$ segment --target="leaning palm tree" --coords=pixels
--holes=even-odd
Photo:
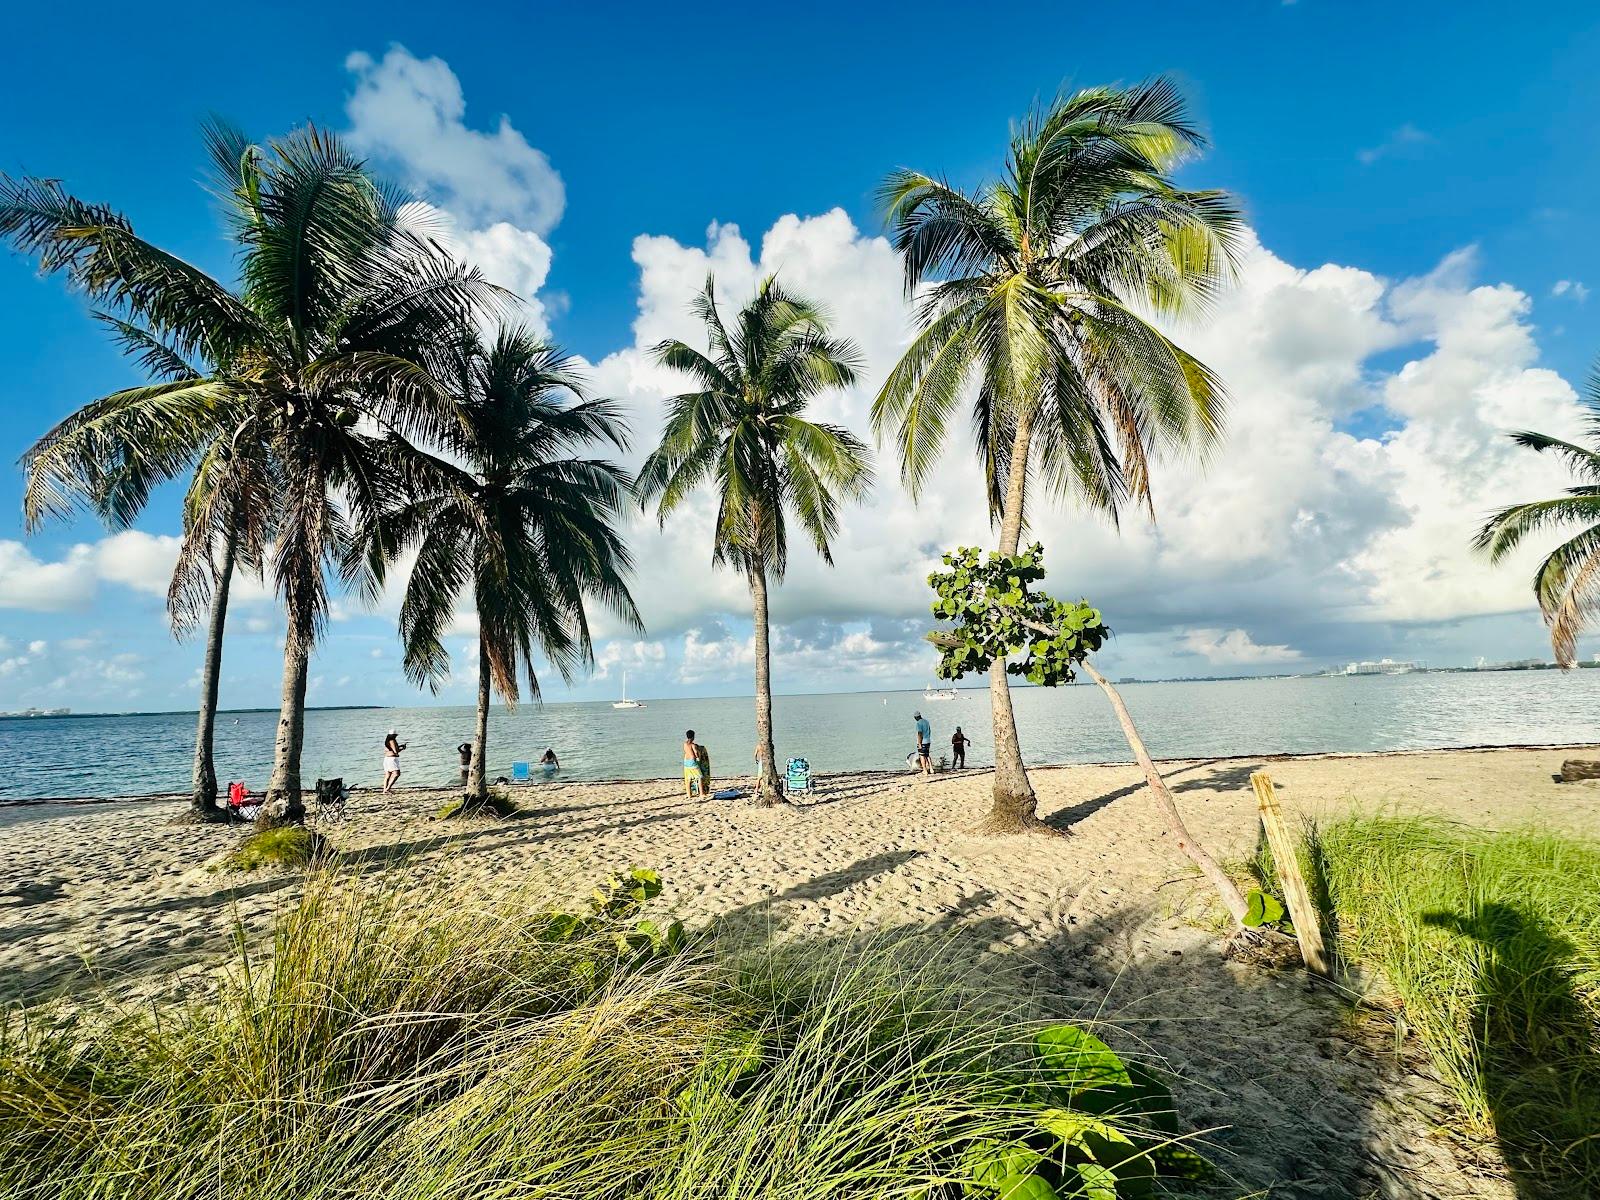
[[[52,179],[0,179],[0,234],[122,318],[137,323],[174,353],[211,363],[209,373],[120,395],[123,435],[160,450],[156,474],[171,477],[191,468],[212,445],[242,429],[266,447],[276,484],[275,533],[270,559],[274,584],[287,612],[282,700],[266,814],[269,820],[300,818],[300,765],[309,657],[327,617],[329,574],[348,558],[349,528],[371,523],[389,500],[394,482],[383,474],[382,433],[423,440],[436,439],[455,419],[451,396],[433,375],[433,355],[463,323],[501,294],[402,220],[402,196],[377,182],[337,139],[312,126],[258,148],[229,126],[212,123],[205,138],[238,253],[239,292],[138,237],[127,219],[107,207],[78,201]],[[92,435],[77,443],[87,455],[101,449]]]
[[[853,342],[829,334],[825,314],[815,305],[784,290],[772,276],[765,279],[729,329],[717,307],[712,277],[691,307],[706,327],[710,354],[673,339],[655,347],[658,362],[693,377],[700,389],[671,398],[660,445],[643,464],[636,487],[642,506],[654,501],[661,524],[702,483],[711,481],[719,500],[712,550],[713,565],[730,565],[745,576],[753,602],[757,742],[761,760],[756,803],[776,804],[781,796],[775,764],[771,711],[769,585],[782,580],[787,564],[786,513],[793,516],[824,561],[832,565],[830,542],[837,531],[840,501],[861,499],[871,484],[867,448],[844,427],[807,421],[802,414],[814,396],[855,381],[860,355]]]
[[[1559,497],[1510,505],[1493,513],[1474,539],[1474,549],[1487,554],[1490,563],[1499,563],[1528,536],[1560,528],[1580,527],[1578,533],[1555,548],[1540,564],[1533,577],[1533,591],[1550,632],[1554,654],[1561,667],[1570,668],[1575,662],[1578,637],[1600,613],[1600,368],[1597,364],[1581,402],[1587,413],[1586,430],[1588,446],[1530,431],[1512,433],[1513,442],[1537,452],[1552,452],[1568,464],[1579,481]]]
[[[52,517],[67,517],[86,506],[112,528],[129,528],[144,508],[153,486],[171,475],[174,461],[188,461],[188,443],[167,429],[146,427],[142,421],[151,398],[179,391],[203,375],[147,329],[109,313],[97,312],[126,352],[157,382],[151,386],[126,390],[92,402],[57,424],[23,456],[27,479],[24,497],[24,520],[30,532]],[[236,568],[259,574],[271,525],[271,486],[264,448],[246,426],[216,440],[202,453],[189,485],[184,508],[184,531],[166,602],[174,635],[185,637],[205,615],[207,634],[200,680],[191,790],[191,815],[202,821],[221,820],[213,750],[222,650],[231,581]]]
[[[589,445],[627,446],[624,426],[612,401],[587,399],[572,359],[518,328],[501,330],[488,346],[473,332],[460,336],[453,354],[459,421],[439,439],[440,457],[396,441],[390,447],[406,497],[362,534],[374,594],[397,556],[416,552],[399,616],[406,674],[415,682],[436,688],[451,669],[443,639],[461,598],[471,597],[478,620],[477,706],[474,751],[467,791],[467,809],[486,803],[488,717],[492,686],[509,708],[520,699],[519,670],[533,698],[541,693],[533,657],[539,653],[567,679],[593,658],[586,603],[594,599],[643,632],[626,580],[632,560],[615,526],[630,483],[626,472],[608,460],[578,456]]]
[[[1030,476],[1114,520],[1130,501],[1151,511],[1150,466],[1156,451],[1206,447],[1219,435],[1224,396],[1215,376],[1152,323],[1150,316],[1180,316],[1201,309],[1229,274],[1242,218],[1223,192],[1179,190],[1170,174],[1202,142],[1172,84],[1159,80],[1129,89],[1090,88],[1048,105],[1014,131],[1004,176],[971,194],[924,173],[899,169],[886,180],[881,193],[921,329],[882,387],[872,410],[875,429],[898,446],[902,476],[915,499],[928,480],[955,412],[970,400],[974,446],[984,469],[990,517],[999,525],[999,552],[1015,555],[1024,525]],[[1040,829],[1034,793],[1023,765],[1003,658],[995,662],[990,679],[996,765],[992,810],[981,828],[998,833]]]

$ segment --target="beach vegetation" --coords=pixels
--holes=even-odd
[[[1248,922],[1249,905],[1232,876],[1192,837],[1119,692],[1089,659],[1111,635],[1099,612],[1085,600],[1063,602],[1036,588],[1045,576],[1042,545],[1035,543],[1010,556],[963,547],[942,556],[948,570],[928,576],[935,595],[931,613],[942,624],[927,637],[940,651],[939,677],[959,679],[968,673],[994,672],[997,667],[1046,687],[1072,683],[1079,668],[1087,673],[1108,698],[1159,809],[1177,844],[1216,891],[1233,919],[1235,936],[1259,942],[1256,930],[1268,922]],[[1025,819],[1044,827],[1035,814]],[[1010,832],[1010,825],[1001,825],[995,832]]]
[[[751,802],[775,805],[781,798],[772,729],[769,588],[783,579],[788,563],[788,525],[792,519],[825,563],[832,564],[831,543],[838,531],[842,503],[862,499],[871,484],[867,449],[847,428],[805,419],[804,412],[817,395],[853,384],[862,365],[856,344],[829,332],[827,313],[768,276],[728,326],[720,310],[711,276],[692,308],[705,327],[709,353],[673,339],[654,348],[658,363],[693,378],[696,390],[670,398],[660,443],[640,469],[636,489],[642,506],[652,505],[662,525],[702,485],[709,484],[718,498],[710,560],[713,566],[729,565],[744,576],[752,597],[757,744],[760,774]],[[692,577],[692,566],[680,563],[680,570]]]
[[[1426,1052],[1440,1081],[1454,1097],[1467,1130],[1496,1143],[1512,1181],[1521,1196],[1571,1198],[1600,1196],[1600,949],[1600,844],[1543,828],[1490,832],[1431,818],[1354,816],[1317,827],[1306,856],[1345,960],[1375,968],[1403,1011],[1406,1028]]]
[[[218,869],[231,872],[249,872],[264,868],[301,869],[309,867],[324,859],[328,851],[326,840],[311,830],[295,825],[283,825],[275,827],[253,830],[243,838],[239,845],[221,860]]]
[[[1576,482],[1561,496],[1509,505],[1492,514],[1477,534],[1473,546],[1493,563],[1500,563],[1530,536],[1575,527],[1577,532],[1550,551],[1536,569],[1532,583],[1534,594],[1548,628],[1555,657],[1563,668],[1575,665],[1578,636],[1600,616],[1600,368],[1598,364],[1579,402],[1584,409],[1586,443],[1576,443],[1526,429],[1509,435],[1518,445],[1559,458],[1574,474]]]
[[[435,813],[436,819],[444,820],[478,816],[490,816],[504,819],[519,816],[521,808],[504,787],[487,788],[482,798],[475,797],[470,790],[445,802]]]
[[[750,941],[707,932],[664,954],[622,949],[614,935],[637,932],[636,875],[624,873],[602,890],[602,910],[578,919],[528,895],[465,899],[323,876],[279,921],[267,950],[240,938],[233,961],[209,986],[145,1011],[78,997],[73,1009],[11,1010],[0,1021],[0,1193],[52,1200],[121,1194],[216,1200],[382,1195],[391,1200],[457,1195],[691,1198],[1139,1196],[1158,1175],[1186,1176],[1205,1169],[1176,1129],[1166,1086],[1085,1032],[1059,1025],[1040,1032],[1014,1000],[999,1000],[958,953],[879,938],[850,944]]]
[[[271,473],[263,443],[251,427],[212,431],[209,442],[196,452],[193,424],[183,410],[195,401],[194,388],[217,371],[204,345],[176,348],[139,309],[103,287],[90,292],[98,306],[93,314],[146,377],[146,382],[91,401],[51,428],[25,454],[24,521],[31,533],[51,519],[69,519],[84,507],[113,529],[131,529],[158,484],[192,470],[183,506],[183,533],[167,593],[167,613],[175,636],[190,635],[204,618],[206,638],[197,694],[197,723],[190,792],[191,816],[217,824],[227,819],[218,802],[214,738],[223,645],[231,585],[236,571],[260,577],[274,519]],[[70,270],[72,241],[58,237],[62,222],[94,219],[109,227],[122,218],[74,200],[54,181],[0,177],[0,237],[38,255],[46,270]],[[132,241],[132,229],[122,229],[120,238]],[[146,258],[158,260],[156,252],[145,247]]]
[[[1014,131],[1002,177],[970,193],[919,170],[895,170],[882,185],[881,198],[921,329],[883,384],[872,407],[876,434],[896,447],[903,479],[915,499],[929,484],[956,411],[970,406],[990,519],[998,524],[1000,555],[1017,555],[1031,479],[1114,520],[1130,504],[1151,510],[1151,462],[1159,451],[1187,452],[1216,443],[1221,433],[1225,393],[1218,378],[1150,320],[1201,313],[1230,275],[1244,226],[1234,201],[1220,191],[1179,188],[1172,173],[1205,144],[1175,84],[1157,79],[1128,88],[1092,87],[1043,105]],[[1004,668],[989,674],[996,765],[988,832],[1039,830],[1035,796],[1024,766]]]
[[[287,618],[280,717],[262,822],[303,820],[300,771],[309,658],[328,616],[330,577],[359,575],[360,561],[349,556],[350,530],[370,525],[397,485],[384,468],[388,440],[434,441],[455,422],[454,397],[432,371],[460,328],[505,295],[450,257],[404,207],[402,193],[379,182],[333,133],[308,125],[260,147],[227,123],[212,121],[203,131],[212,177],[237,257],[237,290],[137,236],[129,220],[107,206],[80,201],[52,179],[27,178],[0,183],[0,235],[119,319],[162,365],[196,364],[167,382],[126,390],[103,402],[109,426],[87,421],[59,476],[39,473],[38,490],[106,472],[85,460],[106,451],[98,430],[116,438],[109,454],[144,454],[141,487],[181,475],[221,442],[264,446],[274,510],[268,566]]]
[[[513,709],[523,694],[539,698],[536,654],[568,680],[594,660],[587,604],[598,601],[636,632],[643,628],[626,582],[632,559],[616,525],[632,480],[615,462],[582,453],[590,446],[627,447],[625,428],[616,404],[587,397],[573,359],[521,328],[502,328],[487,342],[475,331],[457,331],[439,372],[454,396],[456,421],[435,431],[433,450],[394,440],[386,445],[387,468],[400,488],[369,525],[355,531],[354,552],[366,556],[366,579],[375,596],[397,559],[411,561],[398,621],[406,676],[435,692],[452,671],[444,640],[463,598],[470,598],[477,617],[476,723],[463,813],[489,807],[488,719],[492,693]]]

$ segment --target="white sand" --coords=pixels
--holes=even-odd
[[[573,884],[627,863],[657,867],[668,884],[663,902],[691,925],[714,918],[754,921],[790,934],[842,938],[862,928],[922,927],[968,937],[974,954],[1003,953],[1054,1015],[1097,1014],[1117,1023],[1124,1048],[1158,1054],[1177,1075],[1181,1114],[1197,1129],[1212,1129],[1213,1155],[1245,1191],[1275,1186],[1274,1196],[1511,1197],[1489,1148],[1467,1145],[1449,1132],[1450,1110],[1414,1047],[1395,1056],[1391,1031],[1304,982],[1304,977],[1222,961],[1211,898],[1173,845],[1131,765],[1037,770],[1042,814],[1075,830],[1072,838],[979,840],[964,832],[986,809],[990,775],[975,771],[921,783],[908,776],[831,777],[802,809],[760,810],[684,799],[676,781],[539,786],[521,794],[522,819],[439,824],[431,819],[441,792],[356,793],[347,823],[328,831],[347,863],[366,870],[401,855],[408,878],[452,877],[488,889],[545,877]],[[0,853],[9,882],[0,885],[0,1000],[85,986],[85,970],[133,996],[184,986],[174,969],[216,959],[236,915],[258,931],[298,888],[294,875],[216,876],[202,866],[241,833],[179,824],[181,804],[149,802],[0,809]],[[1288,811],[1320,816],[1361,808],[1440,812],[1473,825],[1503,828],[1529,819],[1600,835],[1600,784],[1553,784],[1564,750],[1507,750],[1170,764],[1165,770],[1195,835],[1223,860],[1240,860],[1255,847],[1256,821],[1248,774],[1265,765]]]

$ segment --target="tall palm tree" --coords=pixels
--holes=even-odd
[[[540,695],[533,655],[540,654],[569,680],[578,666],[593,662],[586,602],[595,598],[640,632],[642,627],[625,579],[632,561],[615,525],[631,481],[612,461],[577,456],[583,448],[602,443],[625,449],[625,428],[612,401],[587,399],[573,360],[519,328],[503,328],[487,347],[475,333],[459,338],[453,373],[460,419],[439,441],[444,458],[395,441],[391,448],[406,497],[364,533],[371,587],[378,588],[397,555],[416,550],[399,617],[406,674],[420,685],[438,686],[451,667],[442,639],[463,593],[473,599],[479,624],[476,731],[468,792],[469,805],[486,801],[488,717],[492,686],[509,708],[519,700],[519,668],[533,697]]]
[[[972,194],[919,171],[897,170],[880,190],[922,329],[881,387],[872,412],[878,436],[896,441],[903,478],[915,498],[930,476],[953,414],[971,398],[974,444],[984,468],[990,517],[999,525],[999,552],[1015,555],[1024,524],[1030,472],[1058,496],[1076,498],[1114,520],[1129,501],[1151,511],[1150,462],[1157,450],[1205,447],[1220,435],[1223,387],[1210,371],[1157,328],[1146,315],[1177,316],[1200,310],[1230,273],[1242,219],[1225,193],[1179,189],[1170,173],[1203,143],[1173,85],[1160,79],[1129,89],[1093,88],[1059,100],[1036,112],[1013,133],[1004,175]],[[1003,658],[995,663],[990,679],[996,762],[993,807],[982,828],[994,833],[1040,829],[1034,794],[1021,757]]]
[[[136,440],[154,460],[153,477],[173,477],[194,465],[209,447],[242,431],[267,448],[276,495],[272,573],[287,614],[282,701],[267,808],[268,820],[300,818],[300,763],[309,657],[328,613],[328,572],[348,559],[349,529],[373,522],[395,485],[383,472],[382,433],[422,440],[437,438],[455,419],[449,391],[434,378],[432,357],[464,323],[500,294],[402,219],[402,196],[377,182],[335,137],[310,126],[258,148],[232,127],[212,122],[204,134],[238,255],[239,293],[137,236],[128,220],[109,208],[74,199],[53,179],[0,179],[0,237],[32,254],[115,314],[147,331],[174,354],[210,363],[208,373],[118,394],[120,436]],[[92,430],[74,442],[77,464],[103,448]]]
[[[185,636],[206,616],[207,636],[200,679],[191,796],[192,815],[201,820],[220,820],[213,750],[219,679],[229,591],[235,569],[260,572],[271,523],[271,485],[264,447],[243,428],[213,441],[200,456],[184,502],[184,534],[166,599],[174,634]],[[94,401],[57,424],[23,456],[27,477],[23,506],[27,528],[35,530],[49,517],[67,517],[82,503],[113,528],[129,528],[145,507],[152,487],[172,474],[172,463],[189,460],[186,444],[165,429],[144,427],[142,419],[148,388],[134,388]],[[94,315],[109,327],[126,353],[160,384],[188,385],[203,375],[146,328],[106,312]]]
[[[787,565],[786,513],[793,516],[824,561],[832,565],[830,543],[838,528],[840,501],[861,499],[871,485],[867,448],[845,428],[804,419],[810,399],[831,388],[848,386],[856,377],[861,356],[853,342],[829,334],[824,312],[767,277],[728,329],[719,313],[712,277],[691,307],[706,327],[710,354],[673,339],[654,348],[659,363],[693,377],[700,389],[671,398],[660,444],[643,465],[636,487],[642,506],[654,501],[661,524],[702,483],[711,481],[719,500],[712,551],[713,565],[730,565],[745,576],[753,603],[757,736],[761,757],[756,803],[772,804],[781,798],[774,757],[771,712],[769,584],[782,581]]]
[[[1557,546],[1540,564],[1533,578],[1533,590],[1550,631],[1553,650],[1559,665],[1570,668],[1576,660],[1576,640],[1600,612],[1600,367],[1597,363],[1581,402],[1586,411],[1587,446],[1525,430],[1510,435],[1514,442],[1537,452],[1552,452],[1568,464],[1579,481],[1559,497],[1510,505],[1492,514],[1474,539],[1474,549],[1487,554],[1490,563],[1499,563],[1530,535],[1561,528],[1580,527],[1576,535]]]

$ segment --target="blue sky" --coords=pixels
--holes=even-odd
[[[199,120],[216,111],[264,138],[308,119],[364,137],[376,161],[459,220],[465,247],[516,250],[515,280],[539,283],[529,316],[595,365],[596,382],[636,403],[642,440],[670,383],[645,377],[638,351],[681,311],[682,281],[715,264],[733,277],[778,265],[800,272],[840,313],[887,276],[871,191],[889,167],[914,164],[974,184],[998,164],[1008,122],[1060,86],[1178,76],[1215,144],[1185,178],[1238,193],[1260,242],[1261,261],[1215,352],[1227,367],[1243,341],[1260,351],[1228,372],[1240,422],[1260,410],[1256,451],[1299,436],[1336,488],[1304,497],[1271,518],[1287,540],[1274,559],[1212,561],[1214,545],[1240,536],[1221,516],[1245,501],[1225,463],[1192,488],[1182,475],[1161,531],[1113,544],[1095,530],[1072,586],[1115,601],[1116,665],[1144,676],[1298,669],[1379,653],[1452,661],[1540,653],[1542,632],[1516,588],[1480,573],[1428,507],[1425,480],[1436,471],[1478,512],[1552,482],[1484,441],[1482,454],[1446,451],[1457,398],[1477,396],[1472,437],[1526,418],[1560,421],[1595,352],[1600,255],[1585,221],[1599,187],[1600,22],[1591,6],[1454,4],[1263,3],[1150,5],[1124,16],[1040,4],[1009,28],[964,6],[772,6],[480,5],[441,21],[438,6],[275,6],[270,14],[214,5],[77,9],[66,36],[43,8],[17,15],[0,54],[0,171],[61,176],[78,195],[117,204],[145,236],[221,274],[230,268],[200,177]],[[55,419],[131,377],[70,294],[9,251],[0,255],[0,572],[0,707],[182,708],[200,649],[172,643],[160,625],[159,541],[113,540],[89,522],[23,537],[17,457]],[[786,690],[923,681],[931,660],[916,642],[918,595],[838,574],[796,580],[778,682]],[[640,551],[650,635],[618,643],[576,695],[609,694],[630,662],[642,694],[738,691],[748,624],[729,580],[668,587],[686,596],[653,602],[686,551],[666,541]],[[401,702],[390,619],[352,611],[335,623],[316,670],[322,702]],[[878,545],[923,548],[982,531],[959,506],[918,515],[888,479],[854,531],[863,564]],[[276,698],[276,618],[269,601],[245,597],[228,650],[224,703],[269,705]],[[1305,399],[1307,419],[1264,438],[1280,388]],[[139,528],[154,540],[177,530],[174,496],[160,496]],[[863,340],[875,367],[892,358],[893,331]],[[459,88],[464,114],[433,107],[440,84]],[[1071,513],[1049,546],[1075,546]],[[511,243],[477,236],[502,222]],[[533,193],[556,186],[560,212]],[[870,679],[832,664],[870,663]],[[898,571],[915,582],[927,555]],[[1302,593],[1290,578],[1327,581]]]

